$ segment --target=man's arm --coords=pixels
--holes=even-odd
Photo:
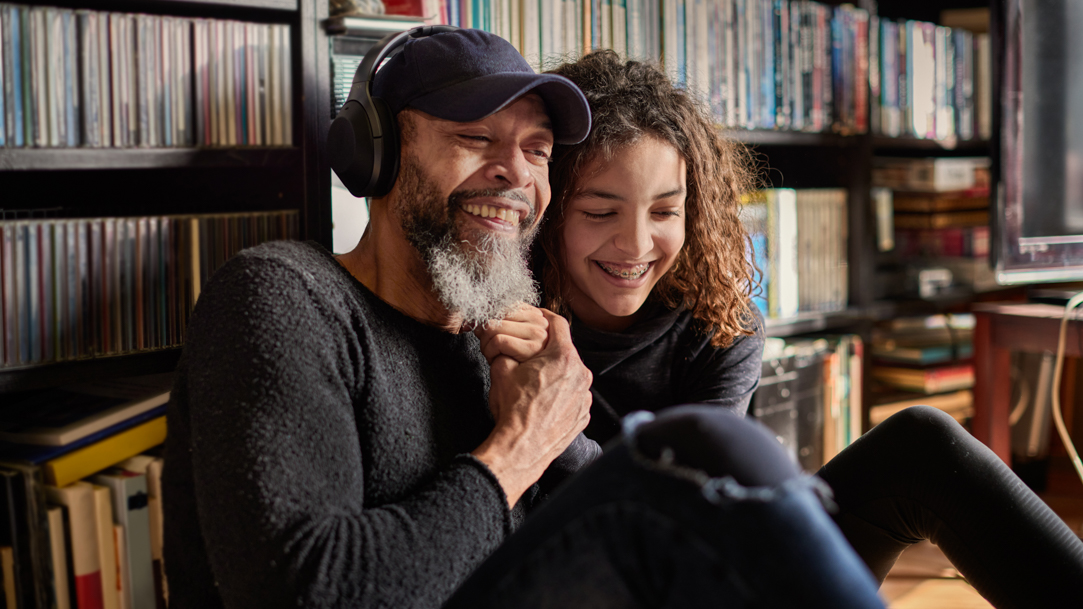
[[[366,385],[355,376],[370,372],[362,346],[343,338],[353,319],[339,319],[334,307],[307,296],[320,288],[300,269],[284,268],[277,261],[241,260],[226,267],[203,295],[191,327],[187,350],[191,462],[202,538],[192,542],[204,544],[219,592],[227,607],[436,606],[510,532],[511,520],[502,488],[487,467],[469,455],[461,455],[392,502],[376,503],[367,492],[372,465],[362,461],[354,401],[362,403],[366,396],[352,395],[354,387]]]
[[[544,348],[534,357],[520,363],[505,355],[496,355],[491,364],[490,406],[496,420],[496,426],[484,443],[471,453],[491,469],[506,493],[509,505],[514,505],[525,490],[538,481],[546,469],[571,443],[589,422],[591,400],[590,387],[592,375],[582,363],[572,343],[567,321],[548,311],[540,309],[548,322],[548,337]]]

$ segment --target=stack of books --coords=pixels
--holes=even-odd
[[[975,319],[970,313],[899,318],[886,322],[875,328],[871,349],[872,359],[872,377],[876,383],[873,393],[873,405],[870,409],[870,424],[875,425],[889,416],[910,406],[922,404],[940,408],[963,423],[973,415],[974,368],[971,359],[973,355],[973,334]]]
[[[766,317],[784,319],[806,312],[824,312],[844,310],[848,302],[848,230],[847,191],[843,189],[779,189],[760,190],[743,198],[742,220],[751,238],[752,250],[749,254],[756,268],[755,279],[761,288],[754,301]]]
[[[161,458],[152,454],[166,437],[165,411],[173,375],[156,375],[47,390],[14,397],[0,414],[0,557],[3,569],[3,585],[7,607],[162,607],[167,595],[162,558]]]
[[[988,258],[990,243],[990,161],[987,157],[896,158],[876,157],[872,177],[879,233],[886,233],[893,226],[894,236],[880,235],[879,241],[887,240],[890,245],[881,250],[893,249],[899,261],[912,267],[929,268],[945,268],[951,272],[954,284],[975,291],[994,289],[997,285]],[[886,197],[884,204],[880,205],[880,197]]]

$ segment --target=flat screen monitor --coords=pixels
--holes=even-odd
[[[1083,35],[1083,0],[1004,0],[1002,19],[1004,53],[1001,64],[1001,105],[1000,183],[997,193],[998,214],[994,214],[994,264],[999,284],[1083,280]]]

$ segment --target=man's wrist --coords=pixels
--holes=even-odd
[[[489,439],[471,453],[476,459],[487,466],[503,489],[508,500],[509,508],[514,506],[530,483],[523,485],[521,474],[516,472],[515,468],[511,467],[506,452],[497,448]]]

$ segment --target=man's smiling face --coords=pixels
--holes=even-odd
[[[520,301],[536,302],[536,289],[525,264],[525,251],[550,200],[548,165],[554,135],[543,102],[535,95],[526,95],[490,116],[475,122],[461,123],[439,119],[411,110],[403,118],[402,170],[396,184],[398,206],[394,209],[404,233],[426,262],[439,298],[449,310],[460,313],[468,323],[481,323],[498,317]]]

